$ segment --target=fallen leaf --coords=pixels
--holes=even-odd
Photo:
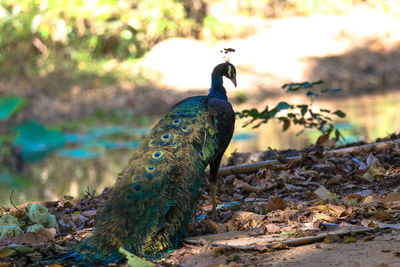
[[[236,187],[240,187],[245,191],[249,193],[253,192],[254,193],[258,194],[260,192],[264,191],[266,187],[265,185],[255,187],[250,185],[247,183],[243,181],[236,179],[235,179],[233,183],[233,186]]]
[[[375,239],[375,235],[369,235],[371,236],[367,236],[366,239],[365,237],[363,241],[366,242],[367,242],[371,241]]]
[[[97,214],[97,210],[88,210],[86,211],[82,211],[81,214],[82,215],[88,218],[90,218],[96,215]]]
[[[323,200],[333,200],[337,198],[335,194],[333,193],[332,193],[323,186],[321,186],[313,192],[320,198]]]
[[[393,219],[393,218],[390,213],[387,212],[383,210],[379,210],[381,211],[377,211],[373,216],[372,214],[371,218],[379,221],[388,221]]]
[[[228,226],[224,224],[218,224],[218,223],[211,220],[204,220],[203,222],[211,229],[213,233],[220,233],[227,232],[228,230]]]
[[[269,212],[275,210],[284,210],[286,206],[286,202],[283,198],[279,197],[270,197],[268,201],[266,206],[266,210],[264,211]]]
[[[345,243],[356,243],[357,242],[357,238],[355,237],[349,237],[345,239],[344,242]]]
[[[133,254],[121,247],[120,246],[119,251],[120,253],[125,255],[125,256],[127,259],[127,264],[133,267],[139,266],[146,267],[151,267],[156,265],[154,264],[141,258],[140,258]]]
[[[345,208],[341,206],[331,204],[327,204],[327,206],[329,209],[329,210],[334,212],[334,213],[337,217],[341,217],[343,214],[347,212]]]
[[[233,215],[233,219],[240,221],[244,221],[252,219],[258,221],[256,222],[261,222],[265,217],[264,215],[260,215],[255,213],[244,211],[238,211]]]
[[[275,249],[287,249],[290,247],[286,244],[282,243],[278,243],[276,244],[271,246],[270,248]]]
[[[393,251],[393,256],[400,257],[400,252],[398,251],[394,252]]]
[[[341,241],[341,240],[340,236],[336,235],[331,235],[329,234],[324,238],[323,243],[332,243]]]
[[[315,213],[314,215],[314,219],[316,220],[320,220],[328,222],[336,222],[337,220],[337,218],[327,215],[323,213]]]
[[[389,193],[387,196],[386,201],[389,202],[393,202],[400,201],[400,193],[398,192],[392,192],[394,193]]]
[[[265,224],[266,230],[266,232],[271,233],[277,233],[281,232],[281,228],[275,224],[271,223],[266,225]]]
[[[372,154],[374,153],[370,153],[367,158],[366,163],[368,167],[376,167],[380,165],[379,160]]]
[[[37,233],[29,232],[15,237],[6,235],[5,240],[11,241],[16,244],[38,244],[43,243],[54,240],[54,237],[56,233],[56,229],[52,228],[46,228],[41,230]]]
[[[0,258],[3,258],[11,256],[17,253],[15,251],[14,249],[2,249],[0,252]]]

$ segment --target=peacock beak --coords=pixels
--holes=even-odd
[[[232,77],[234,78],[230,78],[230,79],[236,88],[237,86],[236,77]]]

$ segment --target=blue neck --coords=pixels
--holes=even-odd
[[[208,96],[213,97],[214,97],[227,101],[227,97],[225,88],[223,86],[223,80],[222,75],[213,73],[212,77],[212,81],[210,90]]]

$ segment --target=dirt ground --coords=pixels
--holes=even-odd
[[[280,267],[290,266],[293,267],[317,267],[330,266],[353,267],[393,267],[400,266],[400,257],[392,255],[400,250],[400,236],[389,234],[378,234],[373,241],[366,242],[362,241],[355,243],[315,243],[272,252],[256,252],[248,253],[244,252],[235,254],[243,263],[238,266],[257,266]],[[235,266],[234,264],[226,265],[227,257],[222,256],[216,257],[211,254],[197,256],[189,256],[183,260],[184,266],[217,266],[222,263],[222,266]]]
[[[195,217],[188,229],[188,237],[182,240],[180,247],[154,263],[160,266],[206,266],[210,267],[243,266],[400,266],[400,135],[392,135],[391,137],[371,144],[361,144],[333,150],[311,147],[300,151],[278,152],[268,152],[263,155],[265,162],[249,162],[248,154],[236,153],[231,161],[236,165],[220,169],[217,192],[218,200],[218,218],[215,222],[211,217],[211,199],[207,183],[202,187]],[[0,241],[0,266],[39,266],[43,259],[57,255],[67,247],[78,243],[90,234],[96,221],[97,210],[106,200],[111,189],[106,189],[101,195],[95,196],[90,192],[82,199],[67,199],[42,203],[56,219],[59,229],[46,228],[37,233],[25,233],[15,237],[6,235]],[[0,210],[2,214],[11,214],[24,223],[23,229],[30,224],[24,211],[25,205],[15,208]],[[71,266],[66,262],[62,262],[60,266]],[[127,266],[120,262],[117,266]]]

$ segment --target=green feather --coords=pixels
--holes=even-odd
[[[217,150],[216,144],[215,129],[212,128],[206,111],[207,97],[195,97],[187,100],[165,116],[154,126],[151,132],[132,156],[128,164],[118,178],[118,182],[112,190],[110,198],[98,216],[94,234],[84,245],[95,248],[86,252],[94,254],[96,258],[107,257],[122,247],[137,255],[149,258],[156,258],[161,256],[168,250],[175,248],[176,240],[184,232],[194,213],[198,190],[204,180],[204,170]]]

